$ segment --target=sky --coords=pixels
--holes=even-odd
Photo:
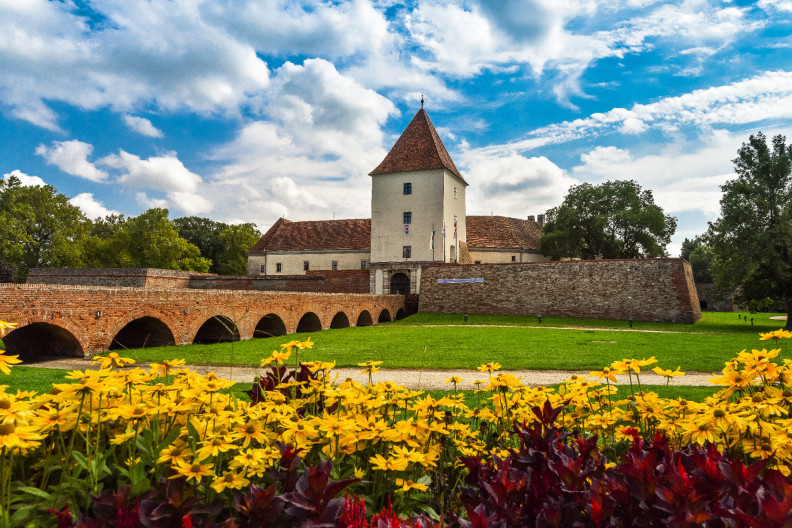
[[[679,220],[668,254],[678,256],[682,240],[702,234],[719,213],[720,186],[734,177],[731,161],[750,134],[785,135],[792,142],[792,0],[717,1],[591,0],[350,0],[0,0],[0,176],[17,175],[25,185],[52,185],[92,219],[118,213],[133,217],[152,207],[168,207],[171,218],[196,215],[227,223],[254,222],[263,233],[280,217],[295,220],[370,217],[370,172],[377,166],[425,100],[425,108],[467,183],[467,214],[522,217],[539,214],[560,204],[571,185],[629,178],[652,191],[656,203]]]

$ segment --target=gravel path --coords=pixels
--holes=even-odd
[[[399,369],[381,369],[374,374],[374,381],[392,381],[413,390],[453,389],[453,384],[443,382],[453,376],[462,378],[462,383],[458,385],[459,389],[468,390],[476,388],[473,381],[487,379],[487,374],[473,370],[421,370]],[[559,383],[573,375],[587,376],[589,371],[542,371],[520,370],[507,372],[515,375],[528,385],[547,385]],[[214,372],[219,376],[241,382],[251,383],[259,370],[258,368],[242,367],[188,365],[190,369],[200,373]],[[59,369],[80,370],[91,368],[91,360],[78,358],[57,358],[30,364],[30,366]],[[721,373],[691,373],[672,379],[670,384],[678,386],[712,386],[708,379]],[[361,368],[337,368],[332,371],[341,380],[351,379],[363,383],[368,382],[368,375],[361,372]],[[642,383],[653,385],[666,385],[666,379],[650,371],[641,373]],[[619,383],[629,384],[627,376],[619,376]]]

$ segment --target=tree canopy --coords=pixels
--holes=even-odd
[[[655,204],[651,191],[642,189],[634,180],[621,181],[609,181],[599,185],[585,183],[571,187],[562,204],[548,211],[541,242],[541,252],[554,258],[570,257],[585,258],[630,258],[663,256],[667,254],[665,249],[676,228],[676,218],[664,214],[662,208]]]
[[[682,244],[681,251],[681,257],[687,260],[691,265],[695,283],[713,283],[713,278],[711,272],[711,265],[714,257],[713,250],[703,236],[698,236],[691,240],[686,238]]]
[[[754,303],[770,299],[784,304],[788,313],[792,313],[792,146],[787,146],[783,135],[774,136],[769,146],[765,136],[760,132],[750,136],[738,151],[738,156],[733,161],[737,177],[722,186],[721,211],[719,218],[710,224],[708,235],[713,253],[712,272],[716,283],[721,288],[735,290],[737,302]],[[792,328],[792,322],[788,317],[787,328]]]

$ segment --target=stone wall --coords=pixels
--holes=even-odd
[[[702,317],[690,265],[682,259],[631,259],[510,264],[440,265],[424,267],[422,272],[420,307],[421,312],[543,315],[692,323]]]
[[[128,287],[158,289],[172,289],[187,288],[191,277],[197,274],[195,272],[147,268],[34,268],[28,271],[27,284],[39,284],[85,286]]]

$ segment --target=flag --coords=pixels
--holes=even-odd
[[[430,241],[430,249],[434,250],[434,243],[435,235],[435,231],[433,230],[431,234]]]
[[[446,236],[446,227],[444,224],[442,232],[442,237],[445,238]]]
[[[410,233],[410,224],[404,224],[404,235],[409,235]]]

